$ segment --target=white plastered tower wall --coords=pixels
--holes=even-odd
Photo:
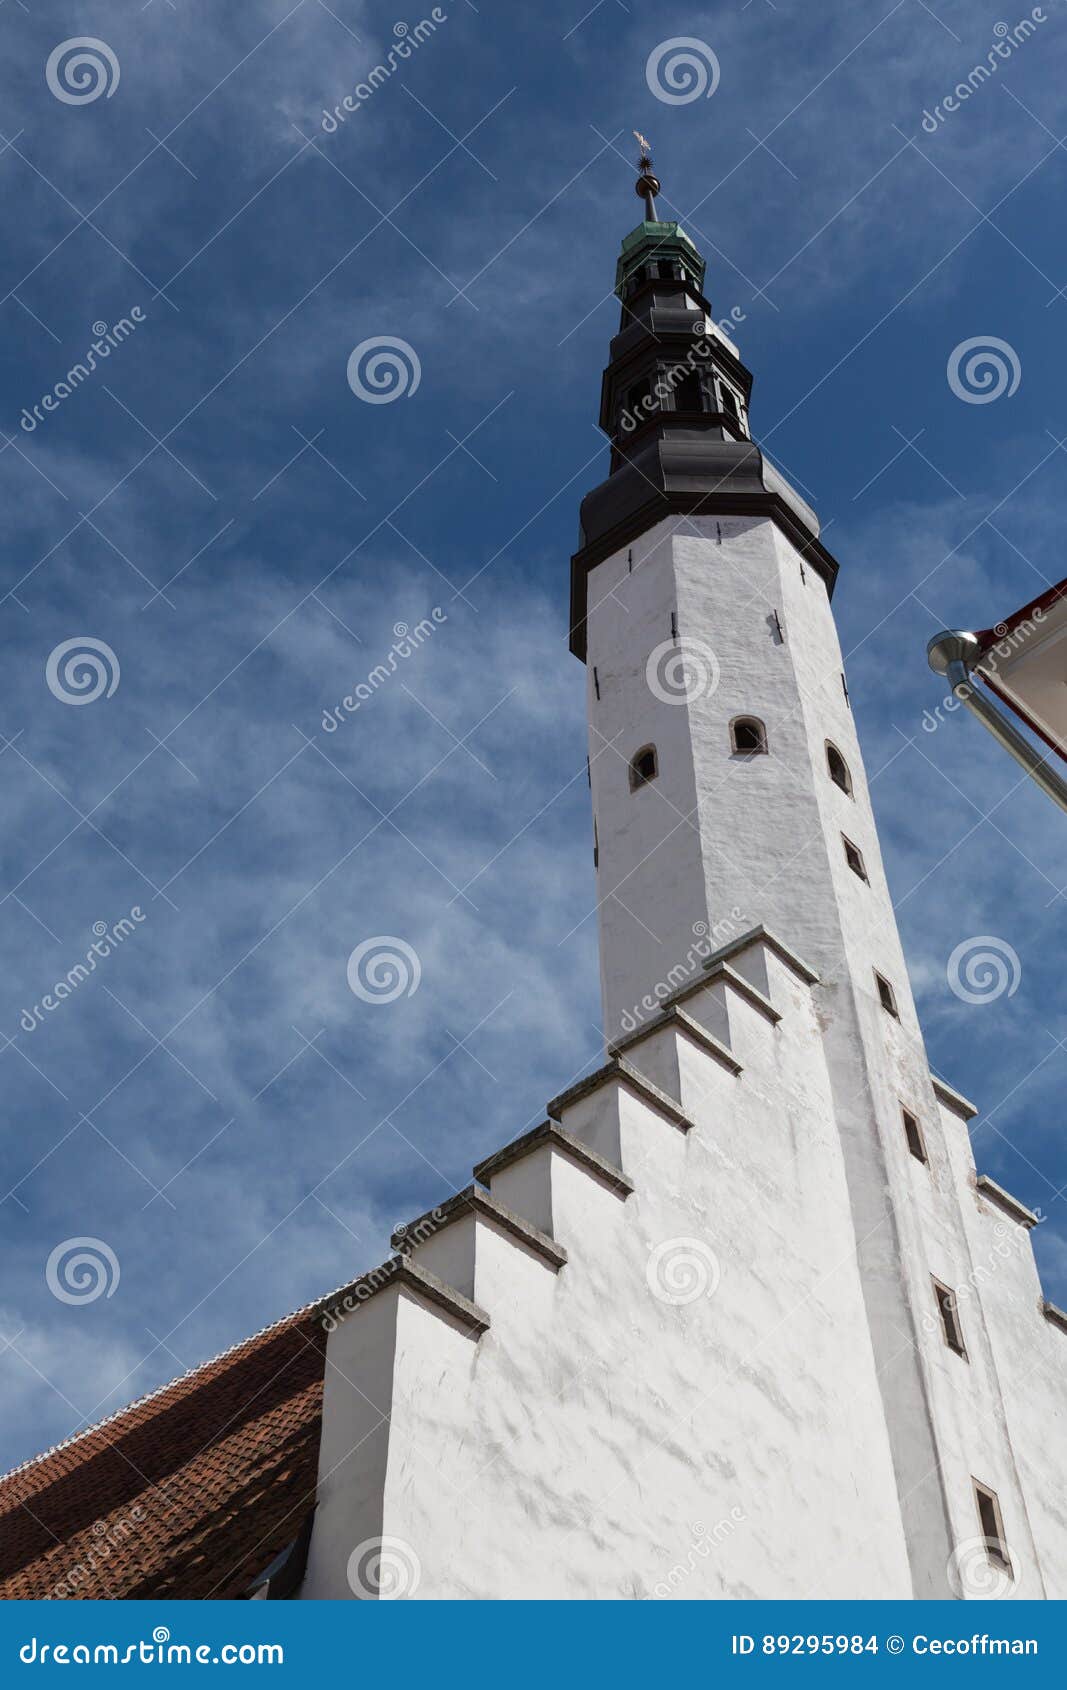
[[[670,517],[594,569],[589,578],[587,677],[592,798],[599,850],[598,892],[602,994],[608,1043],[648,1017],[698,959],[761,921],[782,935],[822,973],[837,975],[846,964],[842,927],[865,933],[871,994],[876,966],[907,996],[906,971],[887,895],[851,711],[846,700],[841,652],[825,585],[769,518]],[[730,723],[740,717],[757,717],[768,729],[770,756],[733,754]],[[827,779],[825,743],[836,744],[853,772],[854,800]],[[631,791],[629,759],[647,744],[657,748],[658,778]],[[863,850],[872,886],[864,892],[844,859],[843,833]],[[690,683],[654,678],[671,664],[672,653],[688,661]]]
[[[304,1597],[839,1598],[980,1595],[1004,1582],[983,1541],[973,1482],[997,1494],[1015,1596],[1067,1598],[1067,1317],[1044,1303],[1028,1236],[1035,1217],[976,1173],[966,1126],[973,1107],[930,1074],[883,869],[829,595],[835,565],[818,543],[815,516],[763,463],[744,433],[743,413],[721,413],[720,372],[747,402],[747,372],[719,337],[711,416],[680,415],[673,398],[585,503],[572,641],[586,660],[606,1065],[548,1105],[548,1121],[478,1165],[472,1185],[393,1239],[401,1254],[331,1302],[318,1499]],[[665,301],[646,271],[611,352],[602,420],[663,340],[679,342],[702,298],[687,237],[653,220],[625,240],[623,250],[681,255]],[[967,1355],[948,1348],[933,1281],[956,1291]],[[764,724],[766,754],[736,755],[729,725],[744,716]],[[908,1150],[902,1110],[920,1122],[927,1160]],[[654,778],[633,784],[630,760],[654,746]],[[688,653],[690,684],[672,699],[671,659]],[[829,777],[827,742],[846,760],[850,792]],[[875,971],[893,987],[896,1015],[880,1002]],[[699,515],[669,509],[701,487]],[[844,838],[861,852],[865,878],[848,866]],[[643,521],[650,472],[663,484]],[[364,1571],[379,1553],[381,1589]]]
[[[948,1352],[934,1313],[933,1277],[952,1288],[968,1284],[974,1270],[962,1209],[973,1200],[966,1186],[945,1178],[932,1206],[923,1188],[932,1177],[911,1155],[901,1126],[905,1106],[925,1124],[932,1161],[940,1164],[942,1127],[883,868],[834,620],[824,582],[771,520],[751,518],[671,518],[592,570],[589,583],[588,640],[591,779],[599,849],[601,968],[609,1044],[666,995],[674,967],[693,958],[694,924],[716,936],[760,922],[785,937],[820,975],[813,992],[847,1181],[854,1246],[884,1399],[916,1596],[950,1595],[953,1546],[977,1536],[972,1481],[952,1455],[965,1449],[972,1473],[996,1491],[1034,1594],[1043,1594],[1028,1512],[1007,1427],[982,1298],[969,1298],[964,1321],[969,1360]],[[764,723],[767,754],[741,757],[731,750],[730,723],[743,715]],[[687,683],[665,698],[654,654],[676,643],[679,654],[690,650]],[[656,746],[657,778],[631,791],[628,762],[636,749]],[[829,778],[827,743],[843,754],[852,778],[850,795]],[[900,1019],[886,1013],[876,990],[876,971],[892,984]],[[844,837],[862,852],[867,881],[848,866]]]

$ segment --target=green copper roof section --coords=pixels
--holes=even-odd
[[[621,300],[627,278],[648,259],[678,257],[695,276],[698,289],[703,292],[705,263],[693,242],[677,222],[645,221],[635,227],[623,240],[616,272],[615,292]]]

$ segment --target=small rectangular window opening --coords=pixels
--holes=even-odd
[[[701,412],[704,408],[703,392],[699,376],[696,372],[690,372],[680,381],[675,390],[675,410],[679,412]]]
[[[902,1114],[903,1124],[909,1151],[919,1162],[925,1164],[929,1161],[919,1121],[909,1110],[903,1109]]]
[[[644,420],[645,415],[651,407],[645,403],[651,399],[651,383],[649,378],[644,378],[629,389],[627,395],[627,407],[637,422]]]
[[[868,877],[862,855],[858,847],[853,844],[846,836],[842,835],[846,860],[851,870],[864,882],[868,882]]]
[[[946,1344],[958,1355],[965,1358],[967,1353],[963,1338],[961,1323],[954,1293],[939,1281],[932,1279],[934,1291],[941,1319]]]
[[[982,1533],[985,1540],[986,1551],[991,1561],[1011,1572],[1012,1565],[1008,1551],[998,1497],[995,1492],[973,1479],[975,1499]]]
[[[887,979],[876,971],[875,976],[879,998],[882,1008],[888,1013],[899,1020],[899,1014],[893,988]]]

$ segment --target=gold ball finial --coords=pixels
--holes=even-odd
[[[633,136],[641,150],[641,156],[637,161],[637,169],[641,171],[633,188],[639,198],[644,199],[644,222],[653,224],[656,219],[656,196],[659,192],[659,179],[653,173],[653,157],[648,140],[637,127]]]
[[[661,190],[661,184],[653,172],[649,141],[638,131],[634,129],[633,133],[641,149],[639,161],[639,175],[635,184],[635,191],[645,202],[645,221],[656,221],[655,199]]]

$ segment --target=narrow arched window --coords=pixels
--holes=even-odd
[[[768,752],[765,726],[759,719],[752,717],[737,717],[730,724],[731,745],[735,754],[749,756]]]
[[[847,795],[852,796],[852,780],[846,761],[838,749],[829,740],[826,744],[827,767],[831,778]]]
[[[633,791],[655,779],[658,774],[658,761],[655,746],[646,746],[633,755],[629,767],[629,778],[630,790]]]

